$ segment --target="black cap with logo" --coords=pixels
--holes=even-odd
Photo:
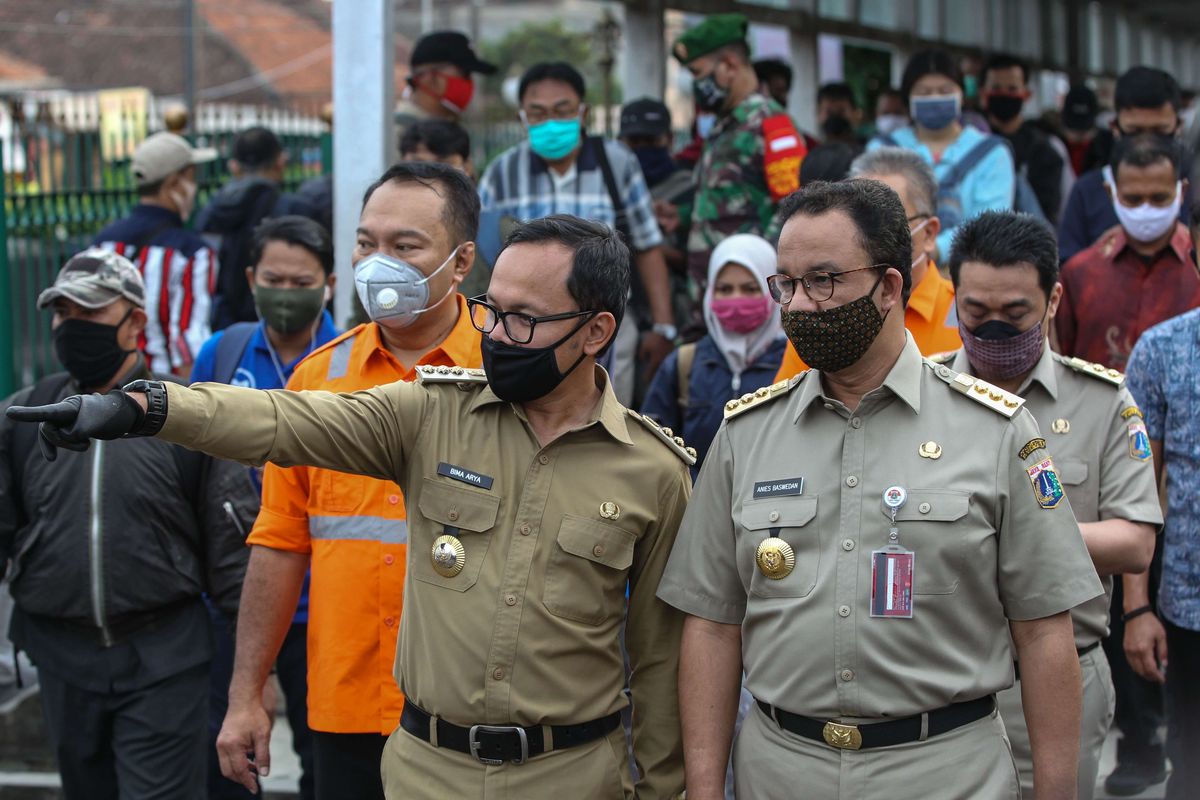
[[[460,68],[466,73],[478,73],[489,75],[497,71],[496,66],[480,59],[476,55],[466,35],[456,31],[436,31],[422,36],[415,45],[410,60],[410,67],[414,69],[424,64],[437,63],[450,63]]]

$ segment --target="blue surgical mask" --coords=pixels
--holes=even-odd
[[[914,122],[925,129],[935,131],[941,130],[957,120],[961,114],[961,97],[956,93],[943,95],[917,96],[912,97],[910,103],[910,110]]]
[[[534,153],[546,160],[555,161],[566,157],[579,145],[581,134],[580,120],[576,118],[568,120],[552,119],[528,126],[530,145]]]
[[[695,122],[696,122],[697,135],[703,140],[708,138],[711,133],[716,121],[716,115],[708,112],[702,112],[697,114]]]

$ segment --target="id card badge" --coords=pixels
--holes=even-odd
[[[913,617],[913,594],[914,552],[899,546],[891,546],[872,552],[872,576],[870,616],[878,618],[903,618],[908,619]]]

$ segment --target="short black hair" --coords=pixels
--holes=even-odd
[[[844,212],[855,225],[857,243],[867,254],[869,265],[880,265],[881,272],[890,266],[902,275],[902,296],[906,304],[911,288],[911,235],[904,206],[896,192],[880,181],[869,179],[853,179],[835,183],[818,181],[806,185],[783,200],[778,211],[781,226],[796,215],[817,216],[836,211]]]
[[[1174,137],[1150,132],[1146,132],[1132,136],[1123,136],[1115,140],[1111,154],[1109,163],[1114,181],[1118,179],[1119,166],[1123,164],[1135,167],[1146,167],[1164,160],[1170,162],[1177,180],[1181,177],[1184,157],[1180,144]]]
[[[1169,103],[1177,113],[1183,104],[1179,85],[1173,76],[1161,69],[1138,65],[1130,68],[1117,79],[1114,92],[1114,105],[1117,112],[1127,109],[1157,109]]]
[[[249,171],[256,171],[271,166],[283,151],[282,143],[273,131],[261,126],[254,126],[239,133],[234,140],[232,148],[232,158],[236,159],[243,168]]]
[[[849,84],[844,82],[829,82],[820,86],[817,93],[817,100],[818,104],[822,101],[848,101],[853,108],[858,109],[859,105],[853,90]]]
[[[765,58],[754,62],[753,66],[758,80],[762,83],[776,77],[782,77],[790,91],[793,81],[793,70],[791,66],[780,58]]]
[[[363,208],[379,187],[390,182],[401,183],[416,183],[428,187],[444,198],[443,221],[457,244],[475,240],[478,233],[480,210],[480,200],[473,183],[462,171],[448,165],[436,162],[401,162],[392,166],[367,188],[363,197]]]
[[[1044,221],[1030,214],[1011,211],[985,211],[957,228],[951,248],[948,267],[952,283],[958,289],[962,265],[966,262],[978,262],[994,267],[1015,266],[1026,263],[1033,265],[1037,271],[1040,286],[1048,299],[1059,277],[1059,262],[1055,231]]]
[[[469,133],[460,125],[453,121],[437,119],[425,119],[414,122],[406,127],[399,144],[399,151],[402,158],[414,152],[422,145],[441,160],[454,155],[458,155],[465,160],[470,158],[471,146]]]
[[[914,54],[907,63],[903,73],[900,89],[901,96],[907,105],[913,86],[922,77],[932,74],[942,75],[951,79],[961,87],[962,83],[961,74],[953,57],[945,51],[936,49],[929,49]]]
[[[326,276],[330,275],[334,268],[334,256],[332,240],[328,231],[320,224],[303,216],[293,215],[287,215],[265,219],[254,229],[250,252],[250,267],[255,271],[267,245],[272,242],[282,242],[303,248],[312,254],[319,262]]]
[[[581,101],[586,97],[586,85],[582,74],[573,66],[565,62],[541,62],[530,67],[520,78],[518,92],[518,102],[522,101],[527,90],[532,84],[547,80],[554,80],[568,84],[576,93]]]
[[[1022,78],[1022,84],[1028,84],[1029,72],[1026,63],[1018,57],[1010,54],[1002,53],[993,54],[984,64],[979,75],[979,81],[981,85],[986,83],[987,75],[990,70],[1002,70],[1016,68],[1020,69]]]
[[[504,249],[513,245],[554,242],[561,244],[573,251],[572,265],[567,280],[567,290],[581,310],[610,312],[617,322],[614,334],[597,355],[603,355],[611,345],[623,319],[631,278],[631,253],[618,233],[607,225],[573,216],[560,214],[540,218],[518,225],[506,239]]]

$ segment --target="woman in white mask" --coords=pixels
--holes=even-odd
[[[692,472],[695,476],[722,420],[725,402],[771,384],[781,362],[786,342],[780,325],[779,308],[768,294],[766,278],[776,272],[776,252],[765,239],[753,234],[738,234],[724,239],[711,253],[703,311],[708,333],[695,343],[686,344],[667,357],[656,374],[643,405],[643,412],[670,428],[698,450],[699,459]]]

